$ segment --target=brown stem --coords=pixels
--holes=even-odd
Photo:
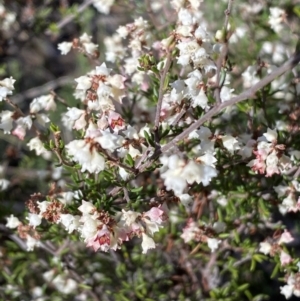
[[[167,57],[165,64],[160,80],[159,94],[158,99],[156,112],[155,121],[155,128],[158,130],[160,120],[160,116],[162,104],[162,102],[164,94],[164,83],[168,72],[172,62],[171,51],[170,51]]]
[[[222,50],[218,59],[217,66],[216,88],[214,94],[218,103],[221,103],[221,99],[220,94],[221,91],[220,80],[221,69],[224,61],[225,60],[228,53],[228,46],[227,29],[229,21],[229,16],[230,16],[233,4],[233,0],[229,0],[228,3],[227,9],[225,11],[224,31],[224,44],[222,48]]]

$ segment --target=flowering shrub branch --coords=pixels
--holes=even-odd
[[[126,2],[91,0],[78,5],[72,1],[61,1],[60,13],[49,4],[49,11],[43,6],[39,9],[30,2],[18,17],[5,4],[0,4],[0,17],[4,22],[1,31],[8,41],[26,24],[33,24],[37,31],[31,34],[46,33],[46,41],[53,32],[58,40],[53,51],[61,54],[56,60],[75,61],[84,66],[74,78],[74,87],[68,87],[70,76],[62,76],[59,71],[56,79],[21,92],[22,77],[11,71],[0,80],[0,128],[20,149],[6,147],[6,162],[0,170],[0,187],[4,197],[11,202],[9,195],[21,181],[11,176],[10,166],[16,166],[22,172],[37,167],[39,179],[20,186],[24,202],[15,209],[4,202],[0,228],[6,246],[0,249],[0,263],[5,267],[0,278],[6,285],[0,292],[4,299],[25,295],[25,299],[50,300],[45,292],[50,291],[57,300],[100,300],[103,293],[103,300],[264,300],[279,293],[287,299],[300,296],[300,269],[297,254],[299,233],[293,219],[300,211],[299,161],[300,157],[298,119],[300,115],[299,103],[300,87],[297,70],[300,60],[299,48],[291,32],[293,20],[300,16],[296,6],[283,4],[281,8],[257,1],[250,5],[231,0],[223,1],[219,12],[211,2],[189,0]],[[116,13],[120,10],[144,12],[143,17],[134,14],[132,20],[127,19],[105,37],[84,33],[88,19],[95,23],[99,13],[107,15]],[[277,277],[273,284],[275,294],[257,282],[260,276],[265,284]],[[80,29],[67,33],[76,20]],[[211,11],[218,19],[208,22]],[[52,22],[50,26],[43,23],[44,16]],[[19,266],[18,258],[29,257]],[[41,256],[39,249],[47,253]]]

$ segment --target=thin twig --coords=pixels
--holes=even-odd
[[[68,106],[68,105],[65,99],[64,99],[58,95],[52,90],[51,89],[50,94],[55,98],[61,103],[66,106]]]
[[[32,99],[34,98],[50,92],[51,91],[61,86],[72,83],[75,80],[68,76],[64,76],[48,82],[43,85],[36,87],[30,89],[22,92],[11,97],[11,100],[15,103],[13,104],[18,104],[25,100],[26,99]]]
[[[169,51],[169,53],[166,60],[163,72],[162,73],[160,80],[160,83],[159,92],[157,105],[155,119],[155,128],[158,130],[160,119],[161,110],[163,97],[164,95],[164,85],[167,74],[171,65],[172,61],[171,53]]]
[[[229,21],[229,16],[230,16],[233,4],[233,0],[229,0],[228,3],[227,9],[225,11],[224,31],[224,46],[223,44],[222,50],[218,59],[217,66],[216,88],[215,91],[214,95],[215,95],[217,102],[217,103],[221,103],[221,99],[220,94],[221,90],[220,79],[221,69],[224,61],[227,55],[228,51],[228,46],[227,29]]]
[[[184,104],[181,110],[177,116],[173,121],[171,125],[174,126],[180,121],[182,117],[186,112],[185,107],[187,106]]]
[[[72,14],[67,16],[59,22],[56,25],[56,29],[60,29],[62,28],[72,21],[86,9],[95,1],[93,0],[87,0],[76,9],[77,14]],[[52,34],[52,31],[49,29],[47,29],[45,33],[45,34],[50,35]]]
[[[24,117],[25,115],[22,111],[18,106],[18,105],[15,104],[11,99],[7,98],[5,98],[6,103],[7,103],[12,107],[13,107],[16,113],[20,116]]]

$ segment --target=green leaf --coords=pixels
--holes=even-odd
[[[135,162],[134,161],[130,154],[128,153],[125,158],[124,162],[131,167],[134,167]]]
[[[272,279],[275,278],[275,277],[278,273],[280,269],[280,263],[278,262],[274,268],[270,278]]]

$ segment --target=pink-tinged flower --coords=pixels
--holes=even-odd
[[[163,223],[164,219],[164,211],[160,209],[157,207],[152,207],[151,209],[143,214],[144,216],[149,217],[150,220],[159,224]]]
[[[195,240],[197,234],[201,232],[200,231],[197,224],[190,218],[188,221],[186,226],[183,230],[183,232],[180,237],[184,240],[185,243],[187,243],[193,240]]]
[[[96,235],[92,238],[88,240],[87,245],[87,247],[91,247],[93,248],[95,252],[100,249],[102,251],[106,252],[110,249],[111,239],[111,234],[106,225],[103,225],[102,229],[98,231]]]
[[[12,131],[12,135],[13,135],[19,138],[20,140],[24,140],[24,138],[26,134],[26,128],[25,130],[22,126],[18,126]]]
[[[280,256],[281,267],[282,266],[284,266],[292,262],[292,257],[290,255],[283,251],[281,251]]]
[[[32,120],[29,115],[26,117],[21,117],[16,120],[17,126],[12,133],[13,135],[17,136],[20,140],[24,140],[24,138],[26,134],[26,130],[31,128],[32,124]]]
[[[125,122],[122,118],[120,114],[113,111],[109,111],[108,118],[108,122],[111,127],[114,131],[120,130],[125,128]]]
[[[278,244],[286,243],[284,244],[286,244],[291,242],[295,240],[294,239],[291,235],[289,231],[285,230],[282,234],[278,242]]]
[[[272,153],[267,156],[266,161],[267,168],[266,169],[266,177],[272,176],[272,175],[276,173],[279,174],[279,170],[277,166],[279,161],[278,157],[277,156],[275,151],[272,152]]]
[[[256,155],[256,159],[250,161],[247,165],[247,166],[251,167],[252,170],[261,174],[264,174],[265,172],[266,166],[265,161],[267,157],[268,153],[265,149],[261,149],[252,152]]]

